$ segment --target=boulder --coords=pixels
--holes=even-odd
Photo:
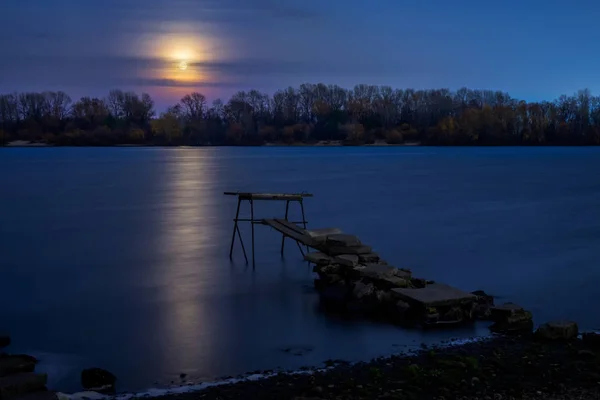
[[[349,267],[353,267],[357,266],[359,261],[359,257],[357,255],[343,254],[344,255],[339,255],[334,257],[333,259],[335,263],[345,266]]]
[[[13,397],[21,396],[29,393],[46,390],[47,376],[46,374],[38,374],[29,372],[27,373],[21,373],[0,378],[0,399],[7,399]]]
[[[113,374],[106,370],[99,368],[90,368],[82,371],[81,376],[81,382],[84,389],[99,391],[114,388],[117,378]]]
[[[10,345],[11,341],[10,336],[6,334],[0,333],[0,349],[1,349]]]
[[[489,328],[492,332],[506,334],[530,334],[533,330],[533,321],[531,312],[521,309],[516,309],[510,314],[504,314],[504,318],[500,318],[499,316],[495,316],[495,323],[491,326]]]
[[[0,377],[3,377],[9,375],[26,372],[33,372],[35,368],[36,362],[35,358],[29,356],[11,355],[7,355],[3,356],[0,356]]]
[[[336,246],[344,247],[359,246],[362,244],[360,240],[357,236],[346,234],[334,234],[332,235],[328,235],[326,240],[326,244],[333,247],[338,247]]]
[[[523,307],[514,303],[505,303],[501,305],[495,306],[490,308],[490,315],[492,320],[496,322],[500,322],[504,321],[511,316],[520,313],[524,311]]]
[[[546,340],[571,340],[577,338],[578,334],[578,326],[575,322],[569,321],[552,321],[542,325],[537,329],[536,333],[536,337]]]

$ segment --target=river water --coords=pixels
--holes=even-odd
[[[361,148],[29,148],[0,149],[0,326],[14,337],[11,351],[35,354],[42,360],[39,369],[50,373],[50,387],[67,391],[80,390],[79,371],[92,365],[107,368],[119,376],[118,391],[135,391],[180,381],[181,372],[195,382],[261,369],[290,368],[319,364],[328,359],[361,360],[452,337],[487,334],[485,324],[459,330],[423,333],[365,321],[335,318],[320,311],[312,283],[313,275],[296,247],[288,243],[284,260],[279,256],[280,235],[263,226],[256,227],[256,270],[247,267],[237,246],[233,264],[228,257],[236,201],[223,191],[311,192],[316,196],[305,203],[309,228],[337,227],[360,236],[394,266],[411,268],[414,274],[469,290],[483,289],[503,301],[516,301],[532,311],[537,322],[557,318],[572,318],[587,330],[600,328],[600,315],[595,307],[600,299],[600,148],[431,148],[427,147]],[[257,216],[283,216],[284,203],[257,204]],[[249,229],[243,227],[243,234],[249,247]]]

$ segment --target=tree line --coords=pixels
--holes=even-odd
[[[600,96],[593,96],[587,88],[571,96],[562,95],[554,101],[530,102],[514,99],[502,91],[461,89],[454,91],[446,89],[429,90],[395,89],[388,86],[357,85],[352,89],[319,83],[281,90],[271,96],[256,90],[238,92],[226,102],[218,99],[209,104],[205,96],[197,91],[186,96],[162,113],[157,113],[153,99],[147,94],[113,90],[104,98],[84,97],[74,102],[65,92],[15,93],[0,95],[0,145],[16,140],[40,142],[56,145],[106,145],[129,144],[171,145],[259,145],[267,143],[315,143],[321,141],[338,141],[351,145],[385,142],[392,144],[411,142],[434,145],[600,145]]]

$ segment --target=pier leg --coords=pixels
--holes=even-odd
[[[238,197],[238,201],[236,215],[234,221],[234,226],[233,230],[229,256],[232,260],[232,256],[235,239],[236,232],[237,230],[241,242],[241,235],[239,235],[238,221],[240,209],[241,201]]]
[[[255,266],[255,245],[254,218],[254,214],[253,201],[251,198],[250,202],[251,208],[251,226],[252,246],[252,253],[253,269]]]
[[[307,222],[305,217],[305,213],[303,204],[303,200],[301,199],[300,198],[300,203],[302,215],[302,220],[304,229],[306,230],[307,228]],[[306,251],[308,254],[309,250],[308,246],[306,246],[306,247]]]
[[[282,234],[281,252],[281,256],[283,256],[284,252],[285,236],[283,235]],[[288,220],[289,206],[289,201],[290,200],[286,201],[285,220]]]
[[[303,250],[302,251],[302,247],[299,242],[296,242],[301,253],[304,258],[305,254]]]
[[[236,227],[236,228],[240,242],[242,249],[243,253],[246,263],[247,264],[248,264],[248,260],[247,255],[246,253],[244,244],[242,239],[241,234],[239,227]]]

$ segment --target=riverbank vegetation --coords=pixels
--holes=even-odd
[[[0,95],[0,145],[15,141],[45,143],[53,145],[116,145],[120,144],[175,145],[261,145],[266,143],[309,144],[326,141],[338,141],[350,145],[377,143],[399,144],[416,142],[432,145],[600,145],[600,96],[592,96],[589,90],[582,90],[571,96],[564,95],[553,101],[527,102],[511,98],[508,94],[500,91],[460,89],[454,92],[447,89],[429,90],[395,89],[385,86],[358,85],[349,91],[336,85],[304,84],[297,88],[288,88],[277,92],[272,96],[255,90],[237,93],[225,102],[218,99],[209,104],[205,96],[197,92],[185,96],[175,105],[159,113],[150,95],[113,90],[104,98],[84,97],[74,102],[65,92],[19,93]]]

